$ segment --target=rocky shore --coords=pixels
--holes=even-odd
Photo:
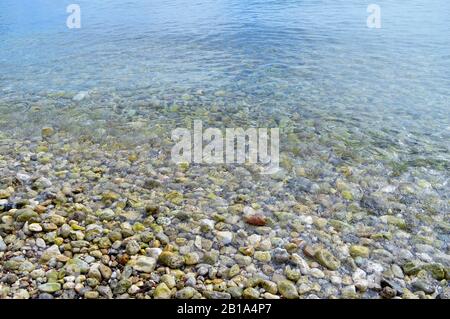
[[[231,165],[211,166],[170,164],[164,139],[128,149],[118,142],[103,143],[87,138],[75,137],[52,127],[43,127],[40,136],[28,140],[5,138],[0,155],[0,298],[84,298],[88,299],[109,298],[211,298],[286,299],[307,298],[449,298],[450,260],[449,246],[448,187],[445,176],[402,171],[400,179],[393,170],[386,174],[386,168],[361,164],[352,166],[331,156],[309,145],[293,133],[283,136],[290,146],[282,153],[282,171],[272,176],[260,175],[256,165]],[[307,155],[298,155],[297,145],[310,150]]]

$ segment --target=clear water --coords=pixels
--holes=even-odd
[[[274,119],[278,125],[284,116],[294,114],[302,118],[295,124],[300,131],[307,121],[315,121],[318,131],[337,136],[345,136],[367,158],[389,150],[385,155],[393,160],[419,161],[448,171],[450,131],[450,2],[441,0],[399,2],[380,0],[382,29],[370,29],[366,27],[367,4],[360,1],[243,1],[237,0],[107,1],[78,1],[82,15],[82,29],[66,28],[66,7],[71,1],[23,1],[3,0],[0,5],[0,107],[2,113],[1,126],[4,136],[38,135],[41,125],[50,124],[65,128],[90,126],[96,128],[107,123],[120,122],[124,125],[137,117],[154,124],[172,120],[179,124],[187,113],[194,114],[196,109],[213,109],[232,119],[227,124],[253,124],[262,119]],[[90,91],[90,98],[75,104],[70,98],[80,91]],[[169,108],[175,105],[182,109],[174,114],[159,114],[158,107]],[[249,117],[232,117],[244,113]],[[226,92],[218,97],[217,91]]]

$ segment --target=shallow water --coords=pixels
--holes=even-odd
[[[449,3],[435,0],[429,2],[413,1],[404,4],[381,1],[382,15],[382,29],[369,29],[366,25],[366,5],[353,1],[246,1],[127,1],[111,1],[106,4],[89,1],[79,1],[82,12],[82,29],[67,29],[65,3],[56,4],[51,1],[36,1],[30,4],[14,1],[2,1],[0,16],[0,91],[0,105],[3,114],[2,129],[6,134],[30,135],[42,125],[53,123],[65,128],[89,125],[97,127],[105,122],[128,122],[137,118],[150,120],[149,125],[156,125],[149,117],[160,106],[187,105],[186,114],[197,108],[210,109],[214,107],[227,117],[239,110],[252,110],[231,121],[228,126],[252,125],[258,118],[279,120],[283,115],[294,113],[305,119],[317,120],[324,130],[347,135],[369,153],[391,148],[405,161],[418,161],[435,164],[448,170],[450,130],[449,101],[450,75]],[[91,100],[74,103],[70,98],[80,91],[91,91]],[[170,120],[164,115],[156,121],[164,126]],[[185,117],[180,111],[178,123]],[[33,112],[33,106],[40,108],[38,113]],[[218,98],[217,91],[226,93]]]
[[[52,126],[61,136],[60,144],[72,142],[80,148],[80,156],[88,168],[96,165],[89,162],[94,158],[122,176],[127,172],[130,181],[145,175],[140,168],[123,166],[121,154],[100,154],[111,150],[105,144],[113,144],[127,156],[132,152],[140,153],[143,165],[149,162],[162,171],[173,164],[160,153],[169,153],[171,128],[188,126],[197,118],[214,127],[281,127],[282,174],[273,178],[249,176],[233,166],[230,174],[248,176],[222,187],[221,200],[228,201],[238,194],[247,194],[260,204],[283,210],[282,203],[294,198],[310,207],[319,216],[377,228],[378,222],[365,211],[400,215],[408,221],[408,233],[424,236],[433,232],[436,248],[448,253],[448,231],[450,151],[450,2],[441,0],[380,1],[382,29],[369,29],[366,24],[367,4],[356,1],[246,1],[234,0],[116,1],[77,1],[81,8],[81,29],[66,28],[66,6],[71,2],[3,0],[0,4],[0,142],[5,177],[26,167],[19,163],[38,142],[42,126]],[[194,167],[189,178],[205,177],[198,184],[174,187],[198,201],[197,187],[217,189],[215,177],[224,177],[212,167]],[[368,194],[380,194],[392,205],[385,211],[364,198]],[[322,188],[318,193],[305,191],[299,176],[305,176]],[[208,213],[214,212],[219,201],[211,206],[196,203]],[[72,98],[84,90],[89,93],[80,102]],[[352,196],[343,200],[339,193],[349,188]],[[409,239],[403,244],[413,252],[414,246]],[[277,229],[289,229],[280,219]],[[350,211],[354,213],[353,219],[346,219]],[[61,159],[55,146],[55,159]],[[98,193],[93,183],[93,197]],[[392,252],[390,244],[383,246]]]

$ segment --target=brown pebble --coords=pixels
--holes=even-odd
[[[256,226],[264,226],[266,225],[266,221],[265,217],[259,214],[253,214],[255,215],[247,216],[245,219],[246,223]]]
[[[316,252],[316,248],[315,250],[312,246],[308,245],[305,245],[304,249],[303,247],[303,253],[307,256],[313,258]]]
[[[118,256],[118,263],[122,265],[126,265],[128,262],[130,258],[127,254],[123,254],[123,255]]]
[[[41,205],[37,205],[34,210],[36,212],[39,214],[43,214],[46,210],[46,207]]]

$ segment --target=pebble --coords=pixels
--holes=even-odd
[[[100,272],[102,277],[103,278],[107,280],[111,278],[112,274],[112,270],[107,266],[102,264],[100,264],[98,269],[99,269]]]
[[[331,270],[337,270],[340,266],[340,261],[335,257],[328,251],[324,249],[320,249],[315,252],[314,256],[317,261],[323,266]]]
[[[254,258],[259,261],[262,262],[269,262],[271,260],[271,256],[270,252],[266,251],[256,251],[254,254]]]
[[[171,291],[167,286],[165,283],[162,283],[158,285],[155,290],[153,296],[156,299],[170,299],[171,295]]]
[[[232,233],[228,231],[219,231],[216,233],[216,237],[223,245],[227,245],[231,243],[233,239],[233,233]]]
[[[354,257],[359,257],[368,258],[369,256],[370,251],[368,247],[363,246],[359,245],[351,245],[349,251],[351,256]]]
[[[297,289],[293,283],[291,281],[287,280],[282,280],[277,283],[278,290],[283,297],[287,299],[298,299],[299,297]]]
[[[140,250],[140,246],[138,242],[136,240],[132,240],[128,242],[126,246],[126,250],[129,255],[133,255],[137,254]]]
[[[145,273],[152,273],[156,266],[156,261],[154,258],[150,257],[142,256],[138,256],[134,263],[133,264],[133,268],[137,271]]]
[[[0,252],[2,252],[6,250],[7,248],[7,246],[1,236],[0,237]]]
[[[46,283],[38,286],[38,289],[43,292],[49,293],[53,293],[57,291],[61,290],[61,284],[57,283]]]
[[[191,299],[197,291],[194,288],[190,287],[186,287],[182,289],[177,291],[175,295],[175,298],[180,299]]]
[[[41,225],[40,225],[36,223],[31,223],[33,224],[28,225],[28,229],[33,232],[41,232],[43,230]]]
[[[259,291],[254,288],[253,288],[250,287],[243,290],[242,297],[245,299],[258,299],[260,295]]]
[[[97,291],[87,291],[84,293],[84,297],[87,299],[98,299],[99,295],[99,292]]]
[[[175,253],[167,251],[163,251],[160,255],[158,261],[164,265],[169,267],[175,269],[182,267],[184,264],[184,258],[181,256]]]
[[[412,283],[413,291],[422,291],[427,294],[432,294],[435,292],[435,288],[428,283],[424,280],[417,279]]]
[[[36,241],[36,246],[42,249],[45,249],[46,248],[46,244],[44,240],[41,238],[37,238]]]

